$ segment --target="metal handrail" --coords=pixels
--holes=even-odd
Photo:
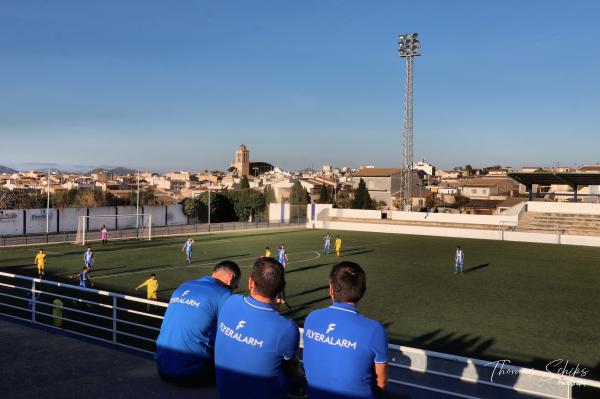
[[[118,293],[76,286],[48,280],[17,275],[10,273],[0,272],[0,277],[4,277],[31,283],[31,287],[24,287],[0,282],[0,287],[30,292],[31,297],[22,297],[0,291],[0,298],[5,297],[27,302],[24,307],[0,301],[0,307],[8,308],[31,313],[31,318],[26,318],[3,312],[5,316],[42,325],[51,328],[57,328],[50,324],[40,322],[35,317],[39,315],[54,319],[59,318],[70,323],[106,333],[112,333],[112,340],[72,330],[67,330],[73,334],[109,343],[150,354],[155,352],[143,348],[118,341],[117,336],[128,337],[149,343],[156,343],[156,338],[135,334],[130,331],[123,331],[118,328],[119,324],[129,325],[156,332],[160,331],[159,328],[123,319],[118,317],[119,311],[162,320],[163,316],[117,306],[117,300],[124,300],[129,302],[167,308],[167,303],[140,298]],[[387,349],[405,354],[410,354],[492,369],[491,363],[483,360],[390,344]],[[600,382],[581,378],[555,374],[549,372],[523,368],[511,365],[502,366],[515,372],[526,371],[528,375],[548,381],[555,381],[559,384],[568,384],[570,391],[574,385],[582,385],[595,388],[600,388]],[[424,373],[471,383],[478,383],[502,389],[508,389],[520,391],[524,393],[537,393],[526,388],[517,388],[499,383],[477,380],[466,376],[448,373],[443,371],[422,368],[390,361],[390,367],[407,369],[411,371]],[[70,307],[57,305],[39,300],[38,293],[104,307],[112,310],[112,317]],[[112,305],[46,291],[40,288],[43,284],[112,298]],[[57,317],[53,313],[40,310],[42,306],[50,308],[57,308],[112,321],[112,327],[102,326],[63,316]],[[414,386],[423,390],[437,391],[434,387],[393,380],[389,381],[401,385]],[[464,397],[469,397],[459,394],[455,394]]]

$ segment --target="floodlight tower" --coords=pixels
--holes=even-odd
[[[413,185],[412,182],[413,154],[413,56],[421,56],[420,47],[420,43],[418,37],[418,33],[402,34],[398,36],[398,46],[399,56],[406,59],[405,86],[404,113],[403,161],[401,169],[401,185],[400,189],[401,205],[401,210],[411,210],[412,206],[411,201]]]

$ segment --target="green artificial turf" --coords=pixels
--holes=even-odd
[[[550,360],[561,358],[598,371],[600,358],[600,248],[357,232],[339,231],[344,243],[342,259],[359,262],[367,272],[369,288],[358,309],[366,316],[380,320],[386,327],[390,341],[415,347],[491,360],[507,359],[517,364],[542,368]],[[322,255],[322,230],[267,231],[196,236],[192,266],[186,266],[185,257],[181,250],[185,237],[140,241],[111,242],[107,248],[93,242],[96,263],[92,277],[97,287],[143,296],[143,292],[134,293],[133,289],[153,272],[158,274],[160,299],[167,301],[172,290],[183,281],[209,274],[213,265],[220,260],[232,259],[242,266],[243,274],[241,288],[245,288],[250,267],[255,259],[263,254],[266,244],[276,255],[276,247],[281,241],[286,244],[290,261],[287,271],[287,298],[293,309],[285,314],[301,324],[309,311],[329,305],[328,272],[337,260],[334,254]],[[47,278],[63,280],[81,270],[83,247],[74,245],[47,245]],[[33,262],[38,247],[0,248],[0,270],[31,276],[36,274]],[[464,248],[466,274],[453,275],[454,250],[458,243]]]

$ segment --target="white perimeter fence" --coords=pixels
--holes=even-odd
[[[155,343],[167,304],[111,292],[81,287],[64,283],[0,272],[0,314],[10,318],[67,331],[74,334],[151,354],[155,352]],[[397,388],[401,386],[460,398],[503,397],[510,392],[549,398],[578,398],[572,394],[576,387],[600,393],[600,382],[574,377],[569,375],[552,373],[475,359],[390,344],[389,348],[390,384]],[[492,396],[481,396],[482,388],[494,389]]]

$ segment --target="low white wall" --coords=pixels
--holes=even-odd
[[[600,204],[588,203],[570,203],[548,202],[540,202],[532,201],[527,203],[527,212],[532,212],[564,213],[575,214],[600,214]]]
[[[60,232],[70,232],[77,231],[79,221],[81,216],[87,216],[87,208],[63,208],[59,210],[59,228]]]
[[[128,215],[132,216],[119,217],[116,221],[118,229],[130,229],[136,227],[136,216],[135,218],[136,211],[136,206],[117,206],[117,212],[119,216]],[[137,223],[141,224],[144,222],[140,219]],[[142,213],[142,209],[140,207],[139,212]]]
[[[19,235],[24,234],[23,229],[23,210],[0,210],[0,236],[7,235]]]
[[[26,234],[33,234],[46,233],[46,225],[47,219],[46,215],[48,214],[48,231],[51,233],[55,233],[57,230],[57,224],[56,209],[51,209],[48,211],[45,209],[30,209],[26,211]]]
[[[518,215],[481,215],[459,214],[437,213],[414,212],[392,211],[392,220],[398,220],[426,222],[437,222],[467,224],[498,225],[516,225],[518,222]]]
[[[269,223],[289,223],[290,219],[290,203],[270,203],[269,206]]]
[[[351,209],[331,208],[327,216],[338,217],[358,218],[367,219],[381,219],[382,212],[379,210],[369,210]]]
[[[187,224],[188,220],[187,216],[183,212],[183,206],[179,204],[176,204],[167,206],[167,225],[180,225]]]
[[[493,230],[452,228],[411,225],[401,225],[374,223],[363,223],[328,221],[315,221],[315,228],[319,228],[333,230],[341,230],[404,234],[448,237],[511,241],[571,245],[594,246],[600,246],[600,237],[549,234]]]
[[[152,221],[152,226],[165,226],[166,220],[166,208],[163,206],[143,206],[143,213],[151,215]]]
[[[118,215],[136,215],[136,206],[121,206],[117,207],[87,208],[50,208],[49,233],[64,232],[72,232],[77,231],[81,216],[87,216],[89,210],[89,216],[97,216],[89,219],[89,231],[99,231],[102,225],[106,225],[109,230],[132,228],[136,225],[134,216],[125,218],[115,218],[118,209]],[[0,236],[7,235],[42,234],[46,233],[46,219],[45,214],[46,208],[36,209],[0,210]],[[168,225],[179,225],[188,223],[188,218],[183,212],[183,206],[179,204],[167,206],[149,206],[140,208],[140,213],[152,214],[152,226],[165,226],[165,219],[168,219]],[[288,204],[287,218],[289,222],[289,206]]]
[[[307,204],[307,223],[309,224],[323,217],[328,215],[331,211],[334,205],[331,204]],[[314,208],[314,213],[312,212]]]
[[[109,229],[116,229],[116,221],[114,217],[103,217],[106,216],[111,216],[116,215],[116,207],[102,207],[100,208],[89,208],[89,216],[92,216],[89,218],[88,231],[100,230],[103,224]],[[94,215],[97,218],[93,218]]]

